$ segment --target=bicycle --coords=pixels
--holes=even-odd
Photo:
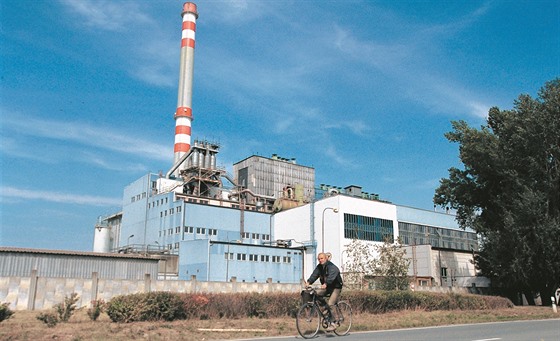
[[[314,288],[310,287],[305,289],[311,294],[311,301],[304,302],[300,308],[296,316],[296,324],[298,332],[303,338],[307,339],[315,337],[321,326],[326,330],[331,322],[339,325],[333,332],[340,337],[348,334],[352,324],[352,312],[351,307],[346,301],[340,301],[335,304],[335,308],[337,312],[337,319],[333,321],[330,308],[326,301],[322,298],[318,297]],[[324,304],[325,311],[322,311],[320,305]]]

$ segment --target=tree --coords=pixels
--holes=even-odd
[[[399,241],[392,243],[386,241],[381,245],[376,245],[375,247],[379,255],[376,265],[375,274],[380,277],[377,288],[384,290],[407,290],[409,287],[409,282],[407,274],[410,260],[405,257],[406,253]]]
[[[360,289],[364,286],[364,276],[374,276],[376,265],[376,256],[374,252],[375,251],[370,244],[355,238],[351,243],[346,246],[344,251],[347,257],[344,266],[344,271],[345,275],[344,277],[345,285],[353,288]]]
[[[392,243],[387,240],[381,245],[375,245],[354,238],[351,243],[346,246],[345,251],[347,258],[344,269],[346,285],[354,285],[360,288],[364,285],[363,278],[366,276],[376,276],[380,278],[377,281],[377,288],[384,290],[403,290],[408,289],[409,284],[407,275],[409,264],[409,260],[405,258],[405,251],[400,242]]]
[[[459,144],[459,155],[465,169],[449,168],[449,178],[441,180],[434,196],[434,203],[441,206],[449,206],[457,210],[457,220],[462,228],[470,227],[479,233],[482,242],[480,252],[475,258],[476,265],[484,275],[492,279],[493,286],[503,288],[515,300],[514,294],[525,293],[529,301],[535,293],[540,292],[543,304],[550,305],[550,298],[560,283],[560,79],[555,79],[545,84],[540,90],[536,100],[527,95],[519,95],[512,110],[501,110],[496,107],[490,109],[486,125],[476,129],[470,127],[463,121],[452,121],[453,131],[445,135],[448,140]]]

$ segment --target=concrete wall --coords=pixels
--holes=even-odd
[[[97,274],[93,273],[91,278],[87,279],[81,278],[51,278],[34,276],[28,277],[0,277],[0,303],[9,303],[12,310],[39,310],[52,308],[56,304],[63,302],[65,298],[74,292],[78,294],[79,300],[76,307],[90,307],[93,300],[100,299],[108,301],[115,296],[154,291],[165,291],[183,293],[202,293],[271,292],[280,292],[299,293],[302,287],[298,284],[293,284],[241,282],[234,281],[230,282],[198,282],[194,276],[190,281],[178,280],[161,280],[153,279],[148,275],[142,280],[115,280],[98,278]]]

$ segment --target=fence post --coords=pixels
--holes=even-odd
[[[92,279],[91,296],[91,300],[90,305],[94,303],[93,302],[97,300],[98,288],[98,272],[92,272]]]
[[[34,310],[37,290],[38,274],[38,270],[35,269],[31,271],[30,280],[30,284],[28,296],[28,304],[27,309],[30,310]]]
[[[151,275],[148,273],[146,273],[144,277],[144,292],[151,292]]]

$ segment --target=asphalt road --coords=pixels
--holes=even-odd
[[[352,332],[348,335],[340,338],[332,333],[326,333],[321,330],[313,340],[323,340],[334,341],[340,339],[340,341],[415,341],[560,341],[560,319],[551,319],[549,320],[512,321],[508,322],[485,323],[419,328],[404,329],[387,331],[363,332]],[[297,336],[268,338],[258,338],[258,340],[292,340],[297,339],[304,340],[298,334]]]

